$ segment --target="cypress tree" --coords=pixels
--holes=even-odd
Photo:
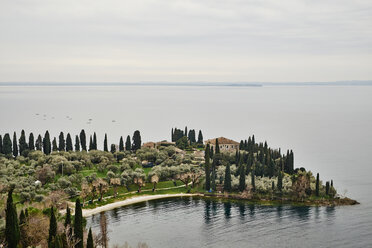
[[[186,125],[185,127],[184,136],[187,136],[188,134],[188,130]]]
[[[216,164],[215,160],[213,160],[212,167],[211,183],[211,187],[213,191],[216,191],[216,182],[215,184],[216,178]],[[211,152],[211,149],[210,150]]]
[[[116,152],[116,148],[115,144],[111,144],[110,151],[111,153],[115,153]]]
[[[20,232],[17,213],[15,205],[13,203],[12,192],[13,194],[13,188],[11,188],[8,193],[7,203],[5,213],[6,211],[6,219],[5,236],[8,248],[17,248],[18,244],[20,240]]]
[[[80,133],[80,141],[82,150],[86,151],[87,150],[86,143],[86,137],[84,129],[82,129]]]
[[[16,132],[14,132],[13,137],[13,156],[16,157],[18,156],[18,146],[17,141]]]
[[[93,239],[91,228],[89,228],[89,230],[87,240],[87,244],[86,248],[94,248]]]
[[[55,136],[52,142],[52,151],[58,151],[58,147],[57,142]]]
[[[251,177],[252,191],[254,192],[256,191],[255,180],[255,166],[253,166],[251,172]]]
[[[93,150],[93,142],[92,135],[90,135],[89,146],[89,151]]]
[[[3,140],[1,134],[0,137],[0,154],[3,154]]]
[[[53,247],[53,243],[52,243],[56,237],[57,233],[57,225],[56,218],[54,213],[54,209],[52,206],[51,209],[50,224],[49,228],[48,245],[48,247]]]
[[[319,196],[319,173],[317,173],[316,182],[316,188],[315,193],[316,191],[316,196]]]
[[[329,186],[333,187],[333,180],[331,180],[331,185]]]
[[[93,150],[97,150],[97,139],[96,134],[94,131],[93,140]]]
[[[283,176],[281,171],[279,171],[278,176],[277,189],[278,187],[279,192],[282,192],[283,183],[282,179],[284,178],[282,178]]]
[[[31,151],[35,149],[35,144],[34,137],[33,133],[30,133],[29,136],[29,140],[28,147],[30,151],[31,149]]]
[[[66,213],[66,215],[64,225],[66,227],[69,225],[71,225],[71,211],[69,207],[70,206],[67,206]]]
[[[59,143],[58,150],[61,151],[65,151],[65,144],[64,133],[62,132],[61,131],[59,137],[59,141],[58,145]]]
[[[198,139],[197,143],[202,144],[203,144],[203,137],[202,132],[200,129],[198,135]]]
[[[136,150],[140,149],[142,144],[141,139],[140,131],[138,130],[136,130],[133,135],[132,142],[133,140],[132,150],[136,151]]]
[[[22,208],[19,218],[19,225],[22,225],[26,223],[26,218],[25,213]]]
[[[231,176],[230,165],[229,162],[226,166],[225,172],[224,189],[224,191],[230,192],[231,190]]]
[[[28,150],[28,144],[27,146],[25,131],[23,130],[22,129],[21,134],[19,141],[19,151],[20,155],[23,155],[26,150]]]
[[[172,127],[171,134],[171,141],[174,142],[174,131]]]
[[[83,222],[82,211],[80,201],[79,197],[78,199],[77,197],[75,207],[74,226],[74,236],[77,241],[78,241],[75,246],[75,248],[83,248]]]
[[[104,143],[104,151],[107,152],[108,152],[107,136],[107,134],[105,134]]]
[[[130,151],[131,149],[131,142],[129,134],[126,139],[125,148],[126,151]]]
[[[208,192],[210,189],[210,161],[209,150],[210,148],[208,143],[207,146],[205,150],[205,169],[206,181],[205,188]]]
[[[75,137],[75,151],[80,151],[80,142],[79,137],[77,134]]]
[[[218,138],[216,138],[215,150],[215,154],[219,154],[220,153],[220,149],[219,145]]]
[[[43,146],[42,138],[40,134],[39,134],[37,139],[35,143],[35,146],[37,150],[41,151]]]
[[[326,184],[326,195],[328,196],[329,195],[329,191],[330,187],[329,181],[327,181]]]
[[[4,136],[3,141],[3,154],[7,155],[11,155],[12,153],[12,142],[10,138],[10,136],[7,132]]]
[[[245,168],[244,164],[240,163],[240,170],[239,185],[239,189],[240,191],[244,191],[246,187],[245,180]]]
[[[25,210],[25,217],[27,218],[29,216],[27,207]]]
[[[73,148],[72,141],[70,133],[68,133],[66,139],[66,151],[73,151]]]
[[[119,145],[119,151],[122,152],[124,151],[124,143],[122,135],[120,138]]]
[[[48,131],[47,130],[44,136],[43,143],[43,149],[45,154],[48,155],[51,153],[51,147],[50,136]]]
[[[273,180],[272,182],[272,191],[276,190],[275,189],[275,184]]]

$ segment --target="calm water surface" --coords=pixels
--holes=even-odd
[[[270,146],[293,150],[295,154],[295,164],[319,173],[322,180],[334,180],[335,186],[341,194],[357,199],[362,205],[348,207],[322,208],[265,207],[212,202],[196,199],[154,201],[106,212],[110,225],[111,244],[127,241],[133,245],[140,241],[145,242],[152,247],[240,247],[244,245],[254,247],[372,247],[372,159],[372,86],[343,86],[301,87],[296,86],[262,87],[177,87],[165,86],[57,87],[9,87],[1,86],[0,91],[0,133],[24,130],[27,132],[44,133],[47,128],[54,137],[61,131],[77,134],[83,127],[88,134],[96,131],[102,146],[104,133],[108,134],[109,143],[118,143],[120,136],[131,134],[138,128],[141,132],[143,141],[169,140],[171,128],[175,126],[182,128],[186,125],[190,128],[202,129],[205,139],[223,136],[238,140],[254,134],[258,141],[267,140]],[[96,228],[99,216],[88,218],[88,224]]]

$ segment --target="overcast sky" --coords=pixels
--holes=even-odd
[[[258,82],[364,80],[372,80],[372,0],[366,0],[189,0],[83,0],[0,0],[0,81],[5,82],[130,82],[153,81],[182,82],[193,81]]]

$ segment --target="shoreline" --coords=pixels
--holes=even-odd
[[[165,194],[151,195],[135,196],[128,199],[107,204],[107,205],[97,207],[93,209],[82,209],[82,213],[83,217],[88,217],[99,213],[102,212],[108,211],[113,209],[138,203],[152,200],[168,198],[177,197],[182,197],[187,196],[185,197],[194,196],[201,196],[201,194],[197,193],[179,193],[175,194]]]

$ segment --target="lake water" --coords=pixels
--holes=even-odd
[[[316,208],[266,207],[208,202],[198,199],[192,199],[155,201],[107,212],[111,231],[111,244],[127,241],[133,244],[145,242],[152,247],[239,247],[246,244],[256,247],[299,247],[372,247],[372,161],[370,157],[372,150],[372,86],[278,86],[250,87],[146,86],[96,86],[20,87],[0,86],[0,133],[25,130],[25,132],[44,133],[47,128],[54,137],[61,131],[77,134],[83,127],[88,134],[96,131],[102,148],[104,132],[108,134],[109,143],[118,143],[120,136],[132,135],[136,129],[141,130],[142,141],[156,141],[170,139],[171,127],[202,129],[205,139],[223,136],[239,141],[254,133],[257,141],[268,141],[269,146],[293,150],[295,154],[295,165],[319,173],[322,181],[333,179],[338,192],[362,203],[357,206],[330,208]],[[98,215],[88,219],[88,224],[96,228]]]

